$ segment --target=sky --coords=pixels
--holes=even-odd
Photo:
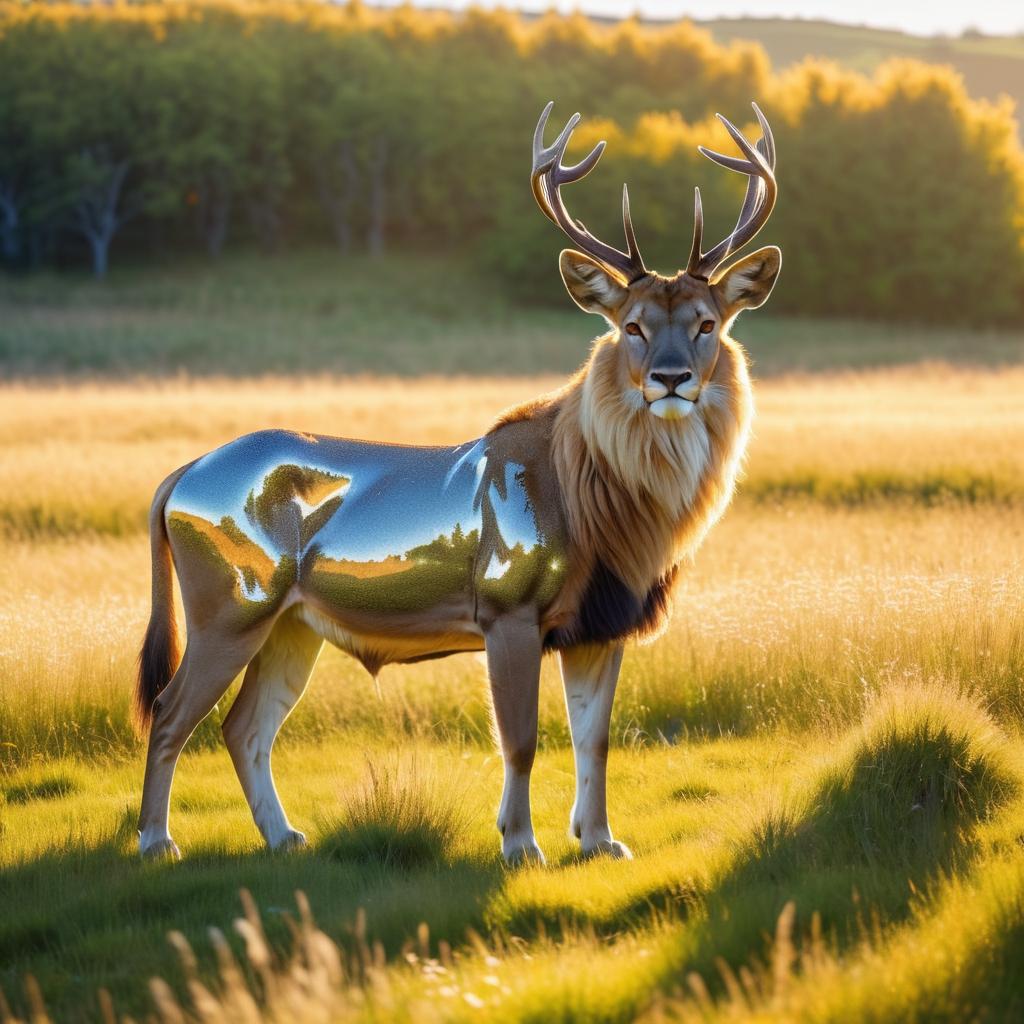
[[[810,18],[899,29],[921,35],[941,33],[958,35],[966,28],[974,28],[989,34],[1014,34],[1024,32],[1024,0],[930,0],[857,0],[853,3],[834,0],[553,0],[502,0],[500,6],[531,10],[543,10],[554,6],[561,10],[580,9],[587,13],[625,17],[636,12],[649,17],[667,18],[690,17],[696,19],[745,16]],[[468,5],[468,0],[416,0],[430,6],[462,7]],[[483,6],[499,6],[498,0],[476,0]]]

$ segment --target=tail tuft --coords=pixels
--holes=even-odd
[[[164,507],[171,490],[183,471],[179,470],[158,488],[150,513],[150,528],[152,555],[152,611],[139,657],[137,681],[134,698],[135,719],[140,732],[149,728],[153,715],[153,709],[158,696],[171,680],[181,660],[180,646],[176,622],[173,588],[173,563],[164,520]]]
[[[172,603],[170,616],[166,618],[153,615],[150,620],[139,657],[137,682],[134,699],[134,716],[141,733],[150,726],[156,699],[170,681],[180,661],[179,643]]]

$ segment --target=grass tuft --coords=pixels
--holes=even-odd
[[[847,752],[824,776],[820,802],[847,841],[863,850],[867,858],[897,858],[911,849],[937,851],[962,838],[1015,795],[1021,783],[1006,740],[986,713],[971,697],[947,688],[920,686],[899,689],[877,700]]]
[[[420,771],[415,761],[371,763],[367,767],[367,776],[361,787],[348,799],[337,822],[321,824],[320,848],[337,860],[379,865],[385,868],[411,870],[453,862],[458,845],[468,826],[468,818],[464,805],[457,795],[459,787],[442,788],[433,774]]]
[[[972,697],[948,687],[918,685],[897,688],[875,699],[860,726],[851,731],[837,754],[818,775],[804,815],[776,809],[755,833],[761,855],[788,860],[791,868],[836,865],[902,865],[926,873],[938,867],[946,867],[972,849],[975,829],[1020,792],[1021,776],[1008,742],[985,711]]]
[[[708,800],[718,795],[718,791],[713,787],[703,782],[689,782],[675,788],[670,794],[672,799],[684,802],[689,801],[703,801]]]
[[[49,771],[37,778],[10,784],[3,788],[5,799],[12,804],[26,804],[33,801],[50,800],[62,798],[78,791],[79,787],[77,780],[64,770]]]

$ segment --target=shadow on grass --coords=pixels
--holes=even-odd
[[[379,943],[385,957],[398,957],[424,921],[433,940],[460,945],[470,929],[523,936],[573,934],[582,928],[599,936],[615,934],[662,916],[685,917],[695,905],[703,911],[691,924],[676,967],[703,974],[712,984],[718,958],[735,967],[761,957],[784,904],[796,901],[799,935],[815,912],[840,953],[874,923],[898,920],[907,914],[915,890],[925,890],[941,876],[967,870],[982,849],[978,827],[1020,793],[1020,773],[1005,741],[980,709],[953,693],[902,691],[879,704],[814,773],[798,797],[760,814],[741,839],[729,869],[707,881],[692,881],[619,862],[593,875],[595,899],[573,882],[576,858],[505,892],[507,871],[496,855],[481,856],[467,842],[459,804],[447,795],[463,788],[432,789],[413,773],[373,767],[363,790],[345,804],[338,819],[322,822],[313,847],[286,855],[192,846],[184,863],[141,863],[135,852],[134,816],[127,814],[101,842],[72,841],[0,873],[0,983],[11,995],[31,970],[59,1019],[92,1016],[98,987],[111,989],[120,1011],[142,1016],[151,1011],[144,980],[159,974],[181,994],[185,978],[165,939],[169,929],[181,930],[213,977],[216,960],[206,928],[235,919],[239,888],[250,890],[273,948],[290,949],[289,915],[298,889],[306,893],[321,928],[344,947],[357,940],[352,931],[359,909],[366,910],[366,943]],[[676,799],[701,798],[688,791]]]
[[[984,712],[969,700],[950,691],[921,688],[899,691],[877,703],[860,727],[852,731],[798,799],[789,806],[768,809],[757,820],[730,871],[707,898],[708,914],[700,933],[696,953],[686,968],[710,974],[719,958],[734,966],[761,957],[784,906],[792,899],[797,907],[797,934],[808,931],[814,914],[839,951],[862,938],[868,928],[907,916],[915,896],[947,876],[966,872],[982,850],[977,828],[1021,793],[1021,776],[1009,746]]]
[[[50,800],[62,798],[78,791],[79,785],[76,779],[68,772],[56,770],[47,772],[37,779],[3,787],[3,792],[7,801],[12,804],[25,804],[35,800]]]
[[[29,972],[37,979],[55,1020],[98,1018],[97,990],[110,989],[119,1012],[144,1017],[153,1011],[145,980],[160,975],[182,996],[186,979],[166,940],[171,929],[183,932],[213,980],[216,960],[208,931],[211,924],[223,926],[237,918],[239,889],[251,891],[271,945],[282,951],[291,948],[290,918],[298,889],[306,893],[316,910],[319,925],[343,947],[354,941],[352,929],[360,908],[366,911],[366,942],[380,944],[389,959],[399,955],[424,921],[432,937],[456,945],[465,939],[468,928],[481,928],[484,905],[506,873],[497,858],[472,858],[423,836],[413,843],[407,831],[391,830],[382,822],[372,840],[405,855],[387,861],[374,859],[367,830],[353,848],[338,832],[305,850],[276,855],[260,848],[242,853],[212,846],[191,846],[183,862],[142,862],[136,853],[135,813],[125,813],[115,829],[98,841],[72,840],[0,872],[0,983],[15,1011],[29,1012],[22,981]],[[243,941],[232,933],[231,943],[240,953]]]

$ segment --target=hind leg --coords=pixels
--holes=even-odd
[[[271,633],[249,666],[239,694],[223,724],[224,736],[253,817],[268,846],[274,849],[305,845],[305,836],[291,827],[276,791],[271,771],[271,751],[280,728],[303,694],[323,643],[319,635],[294,617],[286,615],[276,623]]]
[[[139,845],[142,856],[180,855],[168,829],[170,791],[178,758],[188,739],[199,724],[210,712],[238,674],[255,654],[266,634],[266,629],[228,638],[210,631],[190,636],[182,661],[170,682],[157,699],[150,734],[139,826]]]

